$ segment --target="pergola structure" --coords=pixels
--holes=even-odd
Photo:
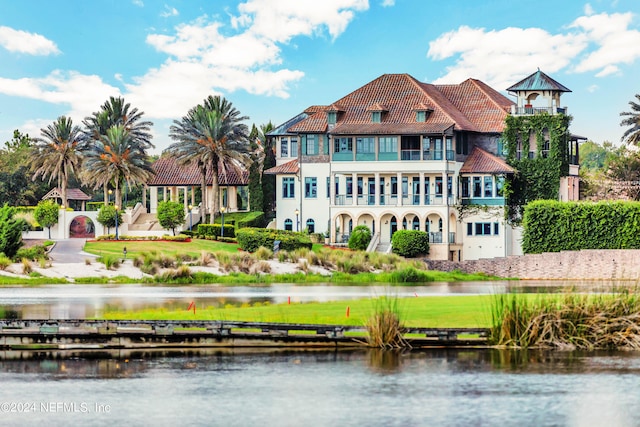
[[[49,199],[60,200],[62,205],[68,207],[70,201],[82,201],[81,210],[84,211],[85,209],[85,202],[89,201],[93,198],[85,194],[82,190],[75,188],[71,189],[67,189],[66,201],[62,201],[62,194],[60,188],[54,188],[48,192],[42,199],[43,200]]]

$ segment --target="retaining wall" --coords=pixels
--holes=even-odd
[[[499,258],[461,261],[463,262],[432,260],[425,260],[430,269],[445,271],[459,270],[463,272],[484,272],[490,275],[508,278],[535,279],[595,279],[636,280],[640,279],[640,250],[582,250],[580,251],[566,251],[555,253],[532,254]]]

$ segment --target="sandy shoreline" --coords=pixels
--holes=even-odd
[[[111,278],[119,276],[124,276],[133,279],[140,279],[153,276],[144,273],[137,267],[133,266],[133,260],[127,259],[116,269],[107,269],[105,265],[95,260],[95,256],[90,254],[83,254],[88,261],[73,263],[60,263],[52,261],[47,261],[47,266],[43,269],[38,262],[31,262],[32,271],[36,272],[45,277],[56,278],[62,278],[72,281],[76,278],[83,277],[100,277]],[[300,271],[299,265],[294,263],[282,263],[275,260],[268,260],[272,272],[266,274],[278,274],[295,273]],[[23,274],[24,268],[22,263],[13,263],[4,270],[0,270],[0,275],[11,277],[28,278],[28,274]],[[194,266],[188,266],[192,272],[206,272],[217,275],[224,275],[228,274],[216,266]],[[308,266],[310,272],[326,275],[330,275],[332,271],[316,266]],[[158,271],[161,273],[169,269]]]

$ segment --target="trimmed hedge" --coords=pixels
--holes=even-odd
[[[615,202],[576,202],[536,201],[528,204],[525,209],[523,220],[523,237],[522,246],[525,253],[557,252],[565,250],[598,249],[640,249],[640,202],[619,201]]]
[[[427,232],[416,230],[398,230],[393,234],[392,241],[392,252],[401,256],[411,258],[423,255],[427,255],[429,252],[429,237]]]
[[[354,250],[359,250],[363,251],[366,250],[371,240],[372,236],[371,230],[365,225],[358,225],[353,229],[349,239],[348,244],[349,249]]]
[[[273,250],[275,239],[280,241],[279,249],[289,251],[301,248],[312,249],[312,243],[307,233],[298,232],[255,228],[243,228],[236,231],[236,236],[238,243],[243,250],[250,252],[255,252],[260,246]]]
[[[198,237],[203,238],[210,238],[216,239],[221,236],[221,232],[222,228],[221,224],[199,224],[197,228],[197,233]],[[224,230],[224,238],[234,238],[236,235],[235,230],[235,226],[232,224],[228,224],[225,221]]]

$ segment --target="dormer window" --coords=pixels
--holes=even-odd
[[[374,123],[381,123],[383,114],[389,111],[388,110],[385,105],[383,105],[379,103],[375,103],[367,108],[366,112],[367,111],[371,113],[371,122]]]
[[[337,120],[337,111],[330,111],[328,112],[327,113],[327,123],[330,125],[335,125]]]
[[[416,114],[416,122],[421,123],[426,122],[428,118],[433,111],[433,109],[429,106],[423,103],[419,104],[414,110]]]

